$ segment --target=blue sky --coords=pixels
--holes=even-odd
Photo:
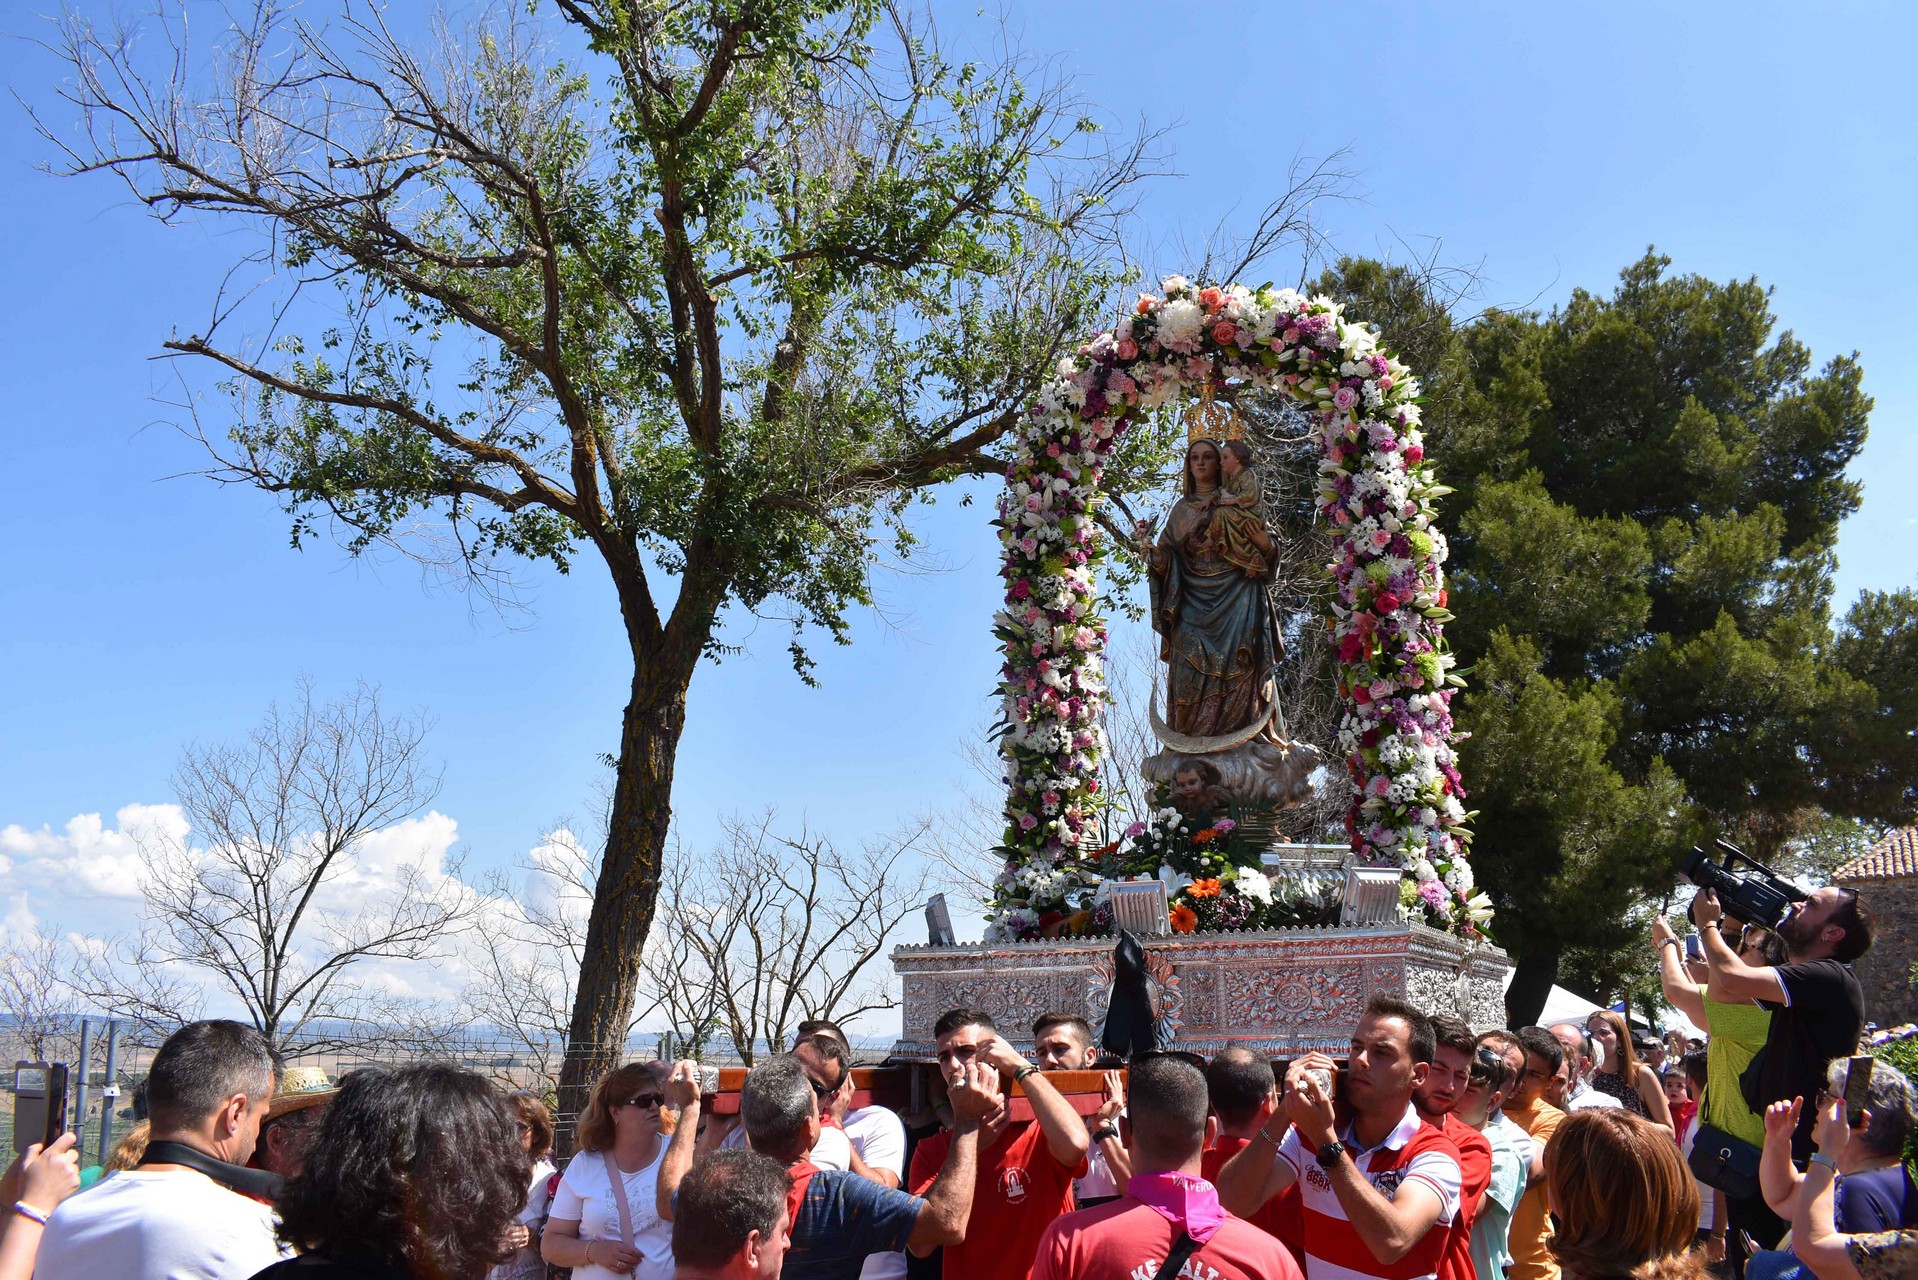
[[[1912,6],[1388,4],[1166,5],[1050,0],[1009,10],[1011,27],[1030,50],[1055,52],[1108,119],[1175,125],[1167,141],[1180,177],[1149,188],[1142,208],[1164,271],[1187,266],[1177,247],[1252,215],[1281,187],[1291,157],[1346,146],[1366,198],[1324,211],[1341,250],[1399,256],[1438,237],[1443,260],[1481,267],[1484,305],[1554,304],[1577,286],[1608,292],[1619,270],[1654,243],[1684,271],[1774,285],[1776,314],[1822,358],[1858,349],[1877,408],[1859,466],[1866,501],[1840,539],[1839,596],[1918,583],[1918,513],[1904,493],[1918,466],[1918,242],[1912,235],[1918,161],[1907,56],[1918,29]],[[382,686],[391,705],[429,710],[447,781],[438,803],[477,865],[512,862],[558,817],[586,810],[625,699],[626,660],[607,583],[585,557],[571,578],[532,574],[529,614],[506,621],[396,562],[354,562],[326,544],[290,550],[285,519],[265,496],[174,475],[200,465],[194,448],[165,423],[174,370],[150,359],[170,330],[198,328],[224,265],[251,243],[217,226],[159,227],[109,178],[53,179],[32,171],[48,151],[13,104],[0,108],[0,211],[12,301],[0,321],[0,606],[0,817],[59,852],[0,871],[0,888],[55,924],[77,925],[97,904],[60,870],[70,820],[167,799],[166,778],[184,741],[237,736],[303,672],[332,689],[364,677]],[[996,661],[987,624],[998,594],[986,508],[945,495],[923,524],[943,572],[881,579],[885,616],[862,615],[850,650],[819,649],[821,689],[792,677],[780,631],[742,635],[750,653],[699,674],[681,754],[676,810],[688,839],[705,840],[721,812],[772,807],[852,839],[950,803],[972,776],[960,748],[985,720]],[[43,105],[54,67],[23,39],[0,40],[0,79]],[[971,4],[938,8],[948,31],[985,30]],[[34,30],[19,4],[0,23],[14,35]]]

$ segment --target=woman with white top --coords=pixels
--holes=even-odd
[[[514,1247],[513,1256],[488,1272],[488,1280],[544,1280],[545,1264],[539,1253],[538,1228],[547,1211],[549,1199],[549,1183],[556,1169],[550,1159],[554,1133],[552,1120],[544,1101],[529,1093],[518,1092],[508,1098],[516,1114],[519,1142],[534,1163],[526,1203],[509,1234],[508,1243]]]
[[[578,1150],[570,1161],[554,1195],[540,1250],[545,1261],[572,1269],[574,1280],[612,1280],[630,1275],[639,1280],[671,1280],[674,1268],[671,1246],[671,1223],[659,1218],[656,1195],[659,1167],[666,1148],[661,1126],[662,1085],[652,1063],[632,1063],[613,1070],[597,1083],[576,1131]]]

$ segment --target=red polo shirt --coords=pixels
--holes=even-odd
[[[1471,1232],[1492,1173],[1492,1153],[1489,1139],[1447,1113],[1435,1127],[1457,1148],[1461,1175],[1461,1187],[1458,1211],[1437,1270],[1438,1280],[1475,1280],[1476,1271],[1470,1248]]]
[[[963,1244],[943,1249],[943,1274],[966,1280],[1026,1280],[1042,1234],[1055,1219],[1074,1210],[1073,1180],[1087,1172],[1084,1158],[1069,1168],[1054,1156],[1036,1120],[1010,1124],[990,1149],[980,1151],[972,1208]],[[922,1141],[913,1152],[907,1186],[915,1195],[925,1195],[944,1164],[950,1145],[950,1134],[943,1131]]]

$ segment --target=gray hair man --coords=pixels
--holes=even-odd
[[[152,1133],[145,1161],[136,1169],[113,1174],[92,1191],[64,1202],[48,1223],[35,1266],[37,1280],[166,1280],[179,1275],[209,1280],[245,1280],[286,1256],[276,1239],[272,1209],[229,1185],[246,1177],[242,1167],[253,1152],[279,1073],[278,1059],[259,1030],[230,1020],[190,1022],[167,1039],[153,1059],[146,1088]]]
[[[780,1274],[788,1280],[855,1280],[869,1255],[903,1249],[922,1257],[943,1246],[962,1242],[971,1208],[981,1119],[1002,1107],[996,1073],[981,1064],[948,1088],[955,1118],[951,1147],[939,1175],[924,1198],[884,1186],[850,1171],[817,1169],[807,1158],[821,1131],[817,1091],[802,1062],[788,1055],[764,1062],[750,1070],[740,1092],[740,1114],[750,1148],[783,1165],[792,1183],[790,1241]],[[658,1213],[677,1222],[676,1193],[694,1165],[694,1137],[701,1105],[697,1063],[676,1063],[667,1087],[668,1102],[681,1112],[658,1179]]]

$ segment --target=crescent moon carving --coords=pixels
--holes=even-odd
[[[1171,750],[1185,754],[1196,755],[1212,754],[1229,750],[1247,742],[1261,733],[1272,719],[1274,704],[1268,703],[1263,713],[1256,717],[1248,726],[1228,734],[1209,737],[1198,737],[1176,733],[1165,724],[1161,717],[1158,690],[1155,686],[1150,705],[1150,726],[1156,738]]]

